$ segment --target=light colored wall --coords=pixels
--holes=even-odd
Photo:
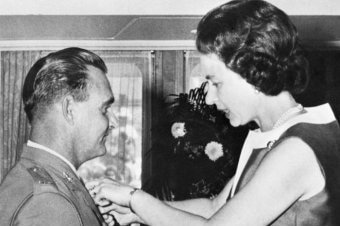
[[[222,4],[226,0],[0,0],[0,15],[21,15],[32,14],[36,15],[40,14],[47,15],[125,15],[129,14],[134,15],[202,15],[214,7]],[[340,15],[340,0],[267,0],[282,9],[287,13],[291,15]]]

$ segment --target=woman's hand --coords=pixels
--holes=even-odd
[[[121,214],[114,211],[111,211],[110,213],[102,215],[105,221],[108,226],[114,226],[116,222],[121,226],[129,225],[133,223],[145,223],[141,221],[139,217],[131,212],[127,214]]]
[[[103,214],[110,214],[112,212],[116,212],[122,214],[126,214],[131,213],[131,212],[130,208],[118,205],[114,203],[106,201],[109,203],[105,205],[100,205],[98,208],[102,215]]]
[[[144,223],[137,215],[131,212],[126,214],[122,214],[111,210],[110,215],[113,215],[117,222],[122,226],[129,225],[133,223]]]
[[[105,179],[93,181],[86,183],[86,186],[94,200],[97,205],[99,205],[99,210],[104,217],[105,221],[109,226],[113,226],[116,220],[120,225],[128,225],[132,223],[144,223],[137,215],[133,213],[129,207],[129,204],[131,197],[130,191],[136,190],[133,187],[126,185],[120,183],[111,179]]]
[[[109,201],[113,203],[117,206],[129,207],[130,198],[131,198],[130,192],[134,190],[134,188],[128,185],[126,185],[114,180],[105,178],[105,179],[90,182],[85,185],[88,189],[96,204],[102,206],[106,206],[110,203],[106,202]]]
[[[139,217],[130,210],[130,208],[121,206],[114,203],[109,204],[111,205],[103,206],[99,206],[99,209],[105,220],[108,225],[114,225],[114,218],[121,226],[125,225],[128,225],[132,223],[144,223]]]
[[[114,219],[113,215],[109,214],[104,214],[103,217],[107,226],[115,226],[115,222],[118,222]]]

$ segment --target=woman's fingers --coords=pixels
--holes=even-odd
[[[108,201],[110,200],[104,199],[100,199],[99,201],[95,201],[96,204],[102,207],[110,205],[112,202]]]
[[[104,214],[103,217],[105,221],[108,226],[114,226],[115,225],[115,221],[112,215],[108,214]]]
[[[100,203],[107,199],[111,201],[115,201],[111,199],[110,199],[109,195],[110,194],[106,195],[105,189],[101,187],[97,186],[92,192],[95,194],[93,198],[96,204],[97,203],[98,205],[102,205]],[[112,192],[114,192],[113,190]]]
[[[131,187],[132,186],[122,184],[114,181],[103,181],[94,187],[92,191],[94,195],[94,201],[98,204],[102,201],[100,200],[106,199],[112,202],[122,206],[128,206],[129,201],[130,197],[130,192],[135,189]]]
[[[85,182],[85,186],[86,188],[89,192],[92,197],[96,196],[95,195],[94,189],[99,183],[99,181],[91,181],[86,183]]]
[[[93,198],[96,204],[99,205],[99,209],[103,216],[106,223],[110,226],[114,226],[116,221],[121,225],[128,225],[135,222],[139,222],[138,217],[134,214],[131,211],[127,206],[130,198],[130,194],[133,189],[131,186],[125,185],[112,179],[104,178],[105,179],[97,180],[86,183],[86,187]]]
[[[111,210],[110,214],[113,215],[116,220],[121,226],[130,225],[132,223],[137,223],[136,219],[137,219],[136,215],[132,213],[126,214],[122,214],[112,211]]]
[[[100,206],[99,209],[102,214],[107,213],[111,211],[113,211],[123,214],[131,213],[131,210],[129,208],[118,205],[114,203],[109,204],[111,205],[104,206]]]
[[[85,183],[85,186],[88,190],[93,188],[98,185],[100,181],[96,180],[92,181],[90,181]]]
[[[115,222],[117,222],[122,226],[129,225],[132,223],[136,223],[138,218],[133,213],[125,214],[121,214],[114,211],[110,211],[110,213],[104,214],[103,213],[103,217],[105,221],[108,226],[114,226],[115,224]]]
[[[114,186],[102,185],[98,185],[94,190],[95,195],[93,198],[95,202],[96,203],[101,206],[104,206],[104,202],[108,200],[113,203],[115,203],[119,205],[123,205],[125,204],[124,200],[124,196],[121,191]]]
[[[113,179],[109,178],[102,178],[104,179],[94,180],[90,181],[85,183],[85,187],[89,190],[92,190],[100,185],[105,183],[108,184],[112,183],[113,184],[119,184],[119,182]]]

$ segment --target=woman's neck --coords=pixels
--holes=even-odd
[[[261,131],[264,132],[271,130],[278,127],[283,124],[288,120],[293,117],[300,113],[300,109],[299,105],[293,98],[290,93],[286,92],[282,92],[276,96],[265,96],[263,100],[263,105],[259,109],[258,117],[255,121],[259,126]]]

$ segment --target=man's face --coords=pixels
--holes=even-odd
[[[76,154],[79,164],[91,159],[105,154],[106,152],[105,142],[111,128],[115,124],[113,115],[111,115],[110,107],[114,100],[113,94],[106,75],[100,70],[94,67],[90,66],[88,68],[89,79],[91,84],[88,90],[89,98],[85,102],[76,102],[76,117],[75,126],[76,130],[75,141],[75,148]]]

